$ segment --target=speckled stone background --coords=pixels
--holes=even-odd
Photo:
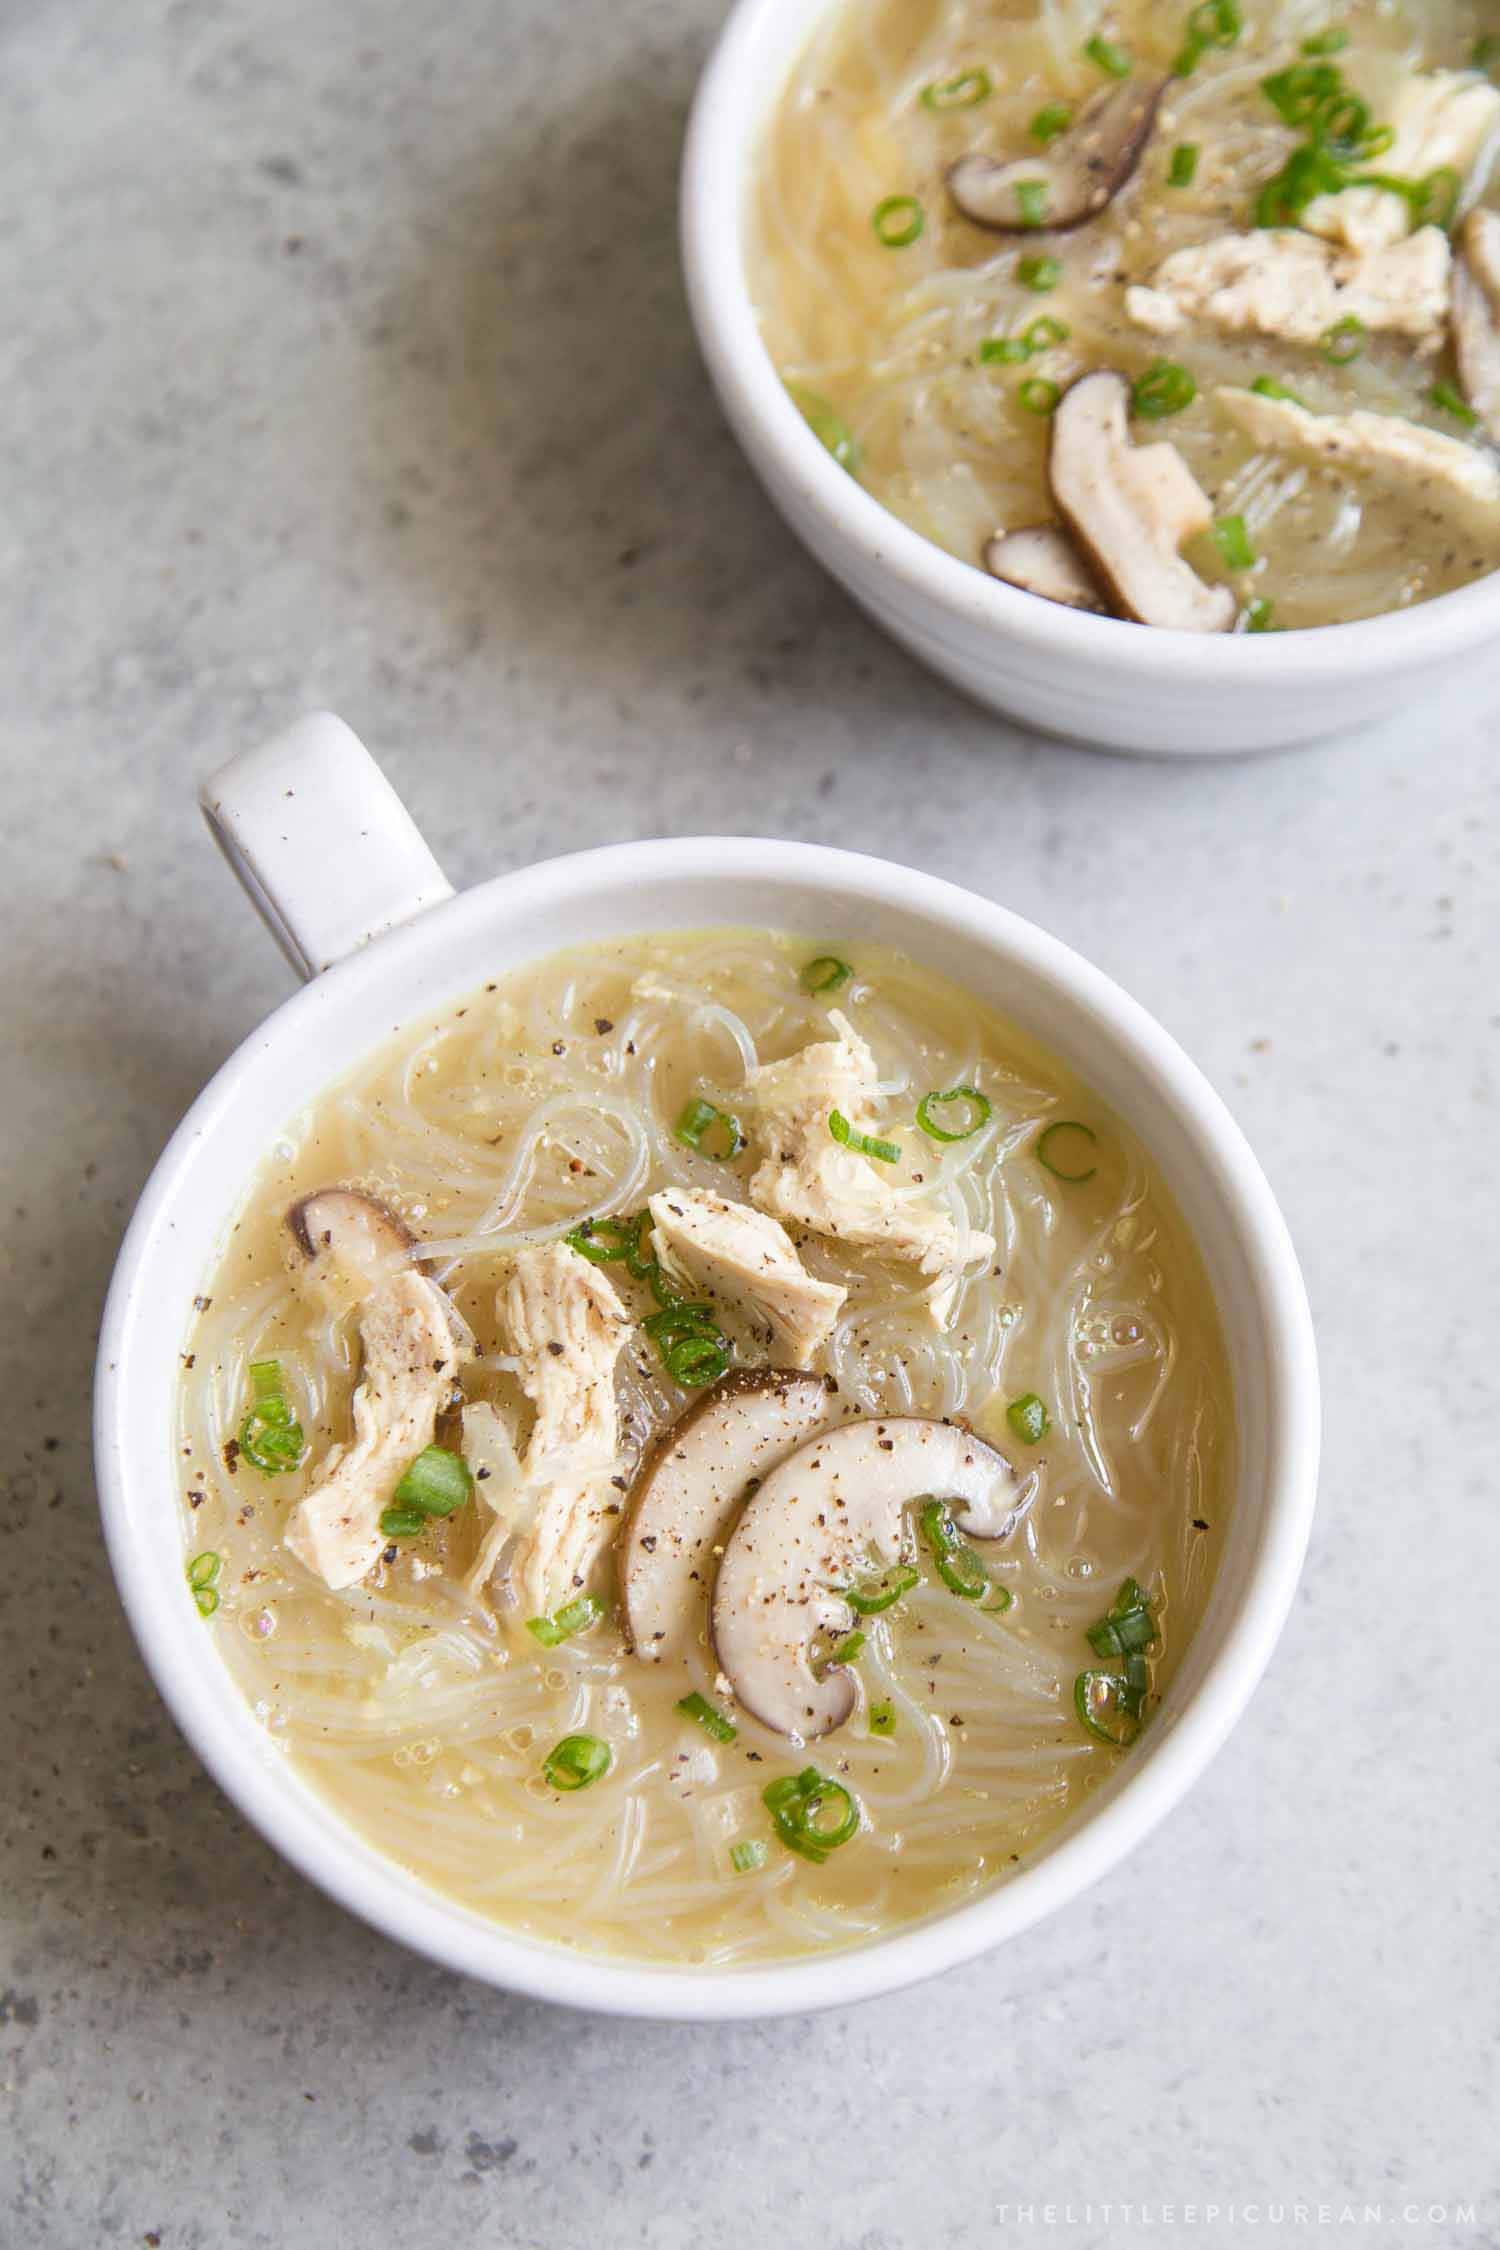
[[[0,1479],[0,2244],[7,2250],[320,2250],[481,2242],[533,2250],[912,2250],[997,2243],[1355,2239],[1363,2245],[1500,2243],[1495,1741],[1500,1523],[1496,1490],[1497,674],[1355,746],[1203,770],[1111,762],[1025,738],[965,706],[876,637],[784,534],[727,440],[695,359],[674,267],[673,180],[686,99],[720,12],[709,0],[446,0],[11,0],[0,21],[0,485],[4,1194]],[[1329,1427],[1321,1515],[1294,1620],[1253,1710],[1197,1793],[1107,1886],[1000,1955],[903,1997],[825,2018],[732,2029],[635,2028],[507,2000],[397,1952],[296,1880],[224,1805],[160,1709],[116,1608],[96,1524],[86,1434],[93,1332],[120,1230],[152,1160],[189,1097],[286,987],[283,969],[200,832],[193,783],[215,760],[325,702],[376,746],[456,881],[606,838],[719,828],[830,840],[906,859],[1009,902],[1101,960],[1187,1041],[1262,1152],[1302,1250],[1322,1338]]]

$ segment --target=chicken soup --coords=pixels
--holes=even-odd
[[[768,348],[796,403],[835,458],[890,510],[940,546],[1031,594],[1106,615],[1194,632],[1261,632],[1338,622],[1401,608],[1469,583],[1500,563],[1500,32],[1482,0],[1212,0],[1166,9],[1128,0],[859,0],[830,10],[786,89],[762,148],[748,244],[750,280]]]
[[[204,1279],[186,1343],[179,1435],[186,1577],[198,1609],[272,1743],[372,1843],[427,1883],[512,1928],[591,1950],[681,1965],[765,1962],[864,1939],[964,1900],[1024,1866],[1146,1729],[1203,1612],[1226,1528],[1234,1434],[1230,1387],[1212,1294],[1166,1185],[1116,1117],[1048,1054],[968,996],[893,953],[735,930],[590,946],[508,976],[396,1039],[284,1129]]]

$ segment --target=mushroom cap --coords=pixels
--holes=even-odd
[[[847,1629],[853,1615],[841,1591],[868,1570],[872,1555],[882,1567],[899,1560],[905,1541],[905,1509],[914,1498],[929,1496],[962,1503],[955,1518],[967,1535],[1002,1540],[1016,1527],[1035,1493],[1035,1478],[1023,1487],[1007,1457],[962,1426],[918,1417],[884,1417],[847,1422],[815,1439],[772,1470],[746,1507],[726,1547],[715,1591],[712,1622],[717,1659],[742,1705],[775,1731],[805,1741],[828,1733],[848,1719],[857,1699],[855,1677],[847,1666],[831,1665],[815,1676],[809,1657],[815,1634]]]
[[[1116,615],[1144,624],[1195,632],[1227,631],[1234,625],[1238,605],[1230,588],[1208,586],[1179,555],[1182,540],[1208,528],[1213,507],[1172,443],[1133,446],[1128,427],[1129,386],[1118,372],[1100,371],[1081,377],[1065,394],[1052,419],[1049,474],[1054,500],[1067,528],[1109,592]]]
[[[292,1238],[294,1260],[303,1261],[314,1270],[302,1277],[358,1299],[369,1291],[383,1269],[408,1262],[417,1240],[403,1220],[382,1202],[360,1190],[339,1186],[316,1190],[290,1206],[285,1222]]]
[[[693,1636],[718,1549],[748,1485],[837,1416],[837,1397],[821,1377],[762,1369],[733,1372],[704,1393],[663,1435],[638,1472],[619,1544],[619,1579],[627,1627],[637,1655],[650,1659],[680,1655]]]
[[[975,223],[1000,233],[1064,232],[1086,223],[1105,209],[1133,175],[1151,135],[1167,79],[1133,77],[1092,100],[1071,127],[1043,153],[1002,161],[975,152],[961,158],[948,170],[947,183],[951,199],[960,212]],[[1016,193],[1020,183],[1041,183],[1047,191],[1040,218],[1028,218]]]

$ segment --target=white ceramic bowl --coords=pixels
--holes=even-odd
[[[370,758],[339,721],[321,715],[226,769],[204,792],[209,816],[283,945],[311,980],[233,1055],[194,1105],[154,1170],[123,1245],[102,1328],[96,1399],[96,1463],[105,1531],[120,1591],[145,1658],[180,1726],[224,1789],[279,1851],[334,1897],[384,1931],[457,1970],[550,2000],[640,2016],[731,2018],[816,2008],[880,1993],[967,1959],[1031,1924],[1109,1870],[1175,1803],[1224,1740],[1264,1667],[1294,1591],[1313,1505],[1319,1432],[1315,1350],[1301,1278],[1283,1223],[1252,1154],[1216,1095],[1165,1032],[1109,980],[1051,937],[989,902],[905,868],[820,847],[741,839],[647,842],[591,851],[492,880],[456,898]],[[745,923],[899,947],[1008,1014],[1074,1066],[1153,1151],[1199,1241],[1226,1331],[1238,1416],[1238,1492],[1206,1620],[1150,1727],[1080,1814],[1011,1881],[948,1914],[855,1950],[741,1972],[675,1971],[586,1955],[509,1933],[425,1888],[370,1847],[303,1783],[256,1722],[196,1614],[187,1588],[172,1431],[181,1352],[191,1313],[251,1177],[283,1123],[402,1023],[564,944],[637,931]]]
[[[1455,665],[1476,657],[1500,632],[1500,576],[1412,609],[1362,622],[1282,635],[1203,636],[1150,629],[1067,610],[1006,586],[927,541],[887,511],[829,457],[786,394],[761,339],[747,280],[743,238],[757,149],[779,94],[826,9],[852,0],[738,0],[701,81],[690,125],[682,176],[682,242],[690,307],[704,357],[731,426],[773,500],[800,539],[887,632],[929,666],[982,703],[1051,731],[1121,750],[1205,756],[1293,745],[1361,726],[1429,696]]]

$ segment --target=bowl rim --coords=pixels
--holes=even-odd
[[[95,1466],[106,1544],[123,1604],[148,1669],[176,1722],[214,1779],[270,1844],[336,1902],[397,1941],[452,1969],[529,1996],[604,2013],[672,2020],[738,2020],[838,2006],[890,1992],[989,1950],[1067,1902],[1121,1860],[1180,1799],[1228,1736],[1262,1674],[1293,1598],[1314,1510],[1320,1430],[1319,1387],[1311,1316],[1290,1236],[1258,1163],[1223,1102],[1171,1035],[1104,973],[1038,926],[965,889],[901,865],[827,847],[754,838],[692,838],[619,844],[554,859],[479,883],[366,946],[295,992],[234,1050],[190,1108],[155,1165],[124,1236],[101,1325],[95,1392]],[[1249,1274],[1265,1344],[1268,1442],[1263,1513],[1235,1613],[1203,1676],[1144,1760],[1032,1866],[949,1912],[851,1948],[746,1970],[682,1969],[572,1951],[486,1921],[418,1881],[364,1840],[281,1759],[254,1745],[242,1691],[208,1637],[181,1633],[181,1590],[131,1535],[132,1517],[149,1517],[162,1504],[144,1432],[130,1432],[131,1395],[144,1396],[162,1348],[162,1292],[151,1286],[152,1267],[175,1228],[180,1194],[214,1172],[213,1143],[222,1122],[281,1054],[380,982],[400,954],[415,967],[439,935],[468,944],[499,924],[521,932],[540,908],[587,907],[593,893],[710,877],[730,896],[733,884],[819,891],[847,907],[888,906],[1006,961],[1029,981],[1063,990],[1092,1018],[1099,1043],[1129,1054],[1191,1140]],[[234,1183],[224,1182],[218,1217],[232,1207]]]
[[[778,376],[756,319],[745,261],[745,203],[755,146],[781,85],[827,14],[844,0],[736,0],[700,77],[690,114],[680,177],[680,242],[690,311],[703,354],[730,422],[770,450],[800,498],[830,535],[857,548],[892,581],[966,623],[1067,665],[1108,666],[1131,684],[1215,684],[1232,691],[1327,686],[1341,675],[1430,669],[1465,652],[1500,625],[1500,570],[1429,601],[1357,620],[1266,635],[1202,635],[1093,615],[1032,597],[951,554],[902,521],[837,464],[808,426]],[[758,66],[766,44],[787,50],[781,77]],[[801,41],[783,35],[789,19],[801,25]]]

